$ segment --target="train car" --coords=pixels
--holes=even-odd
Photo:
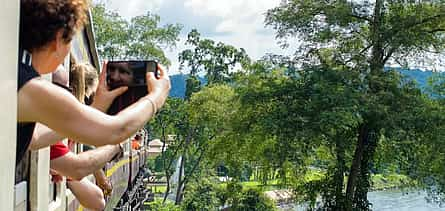
[[[128,181],[130,177],[130,167],[131,163],[130,154],[130,148],[128,142],[124,145],[125,147],[124,156],[120,160],[111,162],[106,165],[105,169],[105,173],[108,178],[113,186],[113,191],[111,195],[107,197],[107,201],[106,210],[114,210],[120,203],[120,207],[125,206],[125,202],[129,199],[125,199],[125,193],[128,188]]]
[[[113,211],[114,210],[139,210],[145,201],[153,199],[153,194],[150,194],[146,187],[147,179],[144,183],[144,179],[150,177],[146,170],[146,143],[148,143],[148,136],[145,136],[146,130],[144,129],[138,133],[142,138],[140,142],[140,148],[137,150],[130,147],[126,147],[126,150],[128,150],[128,165],[129,169],[127,177],[127,189],[121,197],[120,195],[120,200],[116,207],[112,205],[116,202],[114,201],[109,201],[108,205],[106,210],[112,210],[108,208],[114,207]],[[119,181],[123,184],[126,181]]]
[[[16,167],[15,163],[17,108],[17,80],[18,52],[18,31],[20,1],[12,1],[4,5],[5,9],[0,20],[0,26],[5,29],[1,34],[0,45],[2,46],[0,60],[3,70],[0,79],[0,95],[5,101],[0,104],[1,114],[0,138],[2,142],[2,149],[0,155],[0,166],[3,170],[0,176],[0,184],[3,188],[0,194],[0,210],[35,211],[72,211],[85,210],[66,186],[66,181],[55,184],[50,181],[49,168],[49,147],[37,151],[29,152],[23,162]],[[107,203],[106,210],[136,210],[147,198],[148,193],[143,182],[145,169],[146,149],[144,145],[148,143],[146,131],[144,131],[144,137],[141,149],[132,151],[129,139],[125,143],[124,156],[118,160],[110,162],[104,167],[106,175],[112,183],[113,191],[106,199]],[[79,62],[89,62],[100,71],[100,65],[96,49],[92,25],[90,24],[73,39],[71,53],[65,60],[64,66],[70,67],[70,56]],[[51,80],[51,76],[42,76],[47,80]],[[82,151],[82,144],[75,152]],[[92,181],[95,177],[89,176]],[[91,14],[89,15],[92,24]]]

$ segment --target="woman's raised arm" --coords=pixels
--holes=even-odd
[[[100,111],[80,103],[69,93],[62,89],[46,81],[42,80],[34,79],[28,82],[20,91],[18,95],[18,122],[39,122],[54,130],[62,136],[68,137],[91,145],[100,146],[110,144],[116,144],[121,142],[136,132],[154,115],[154,111],[163,105],[168,95],[170,88],[170,81],[163,69],[159,68],[160,76],[157,80],[153,73],[147,73],[147,87],[150,94],[142,98],[113,117]]]

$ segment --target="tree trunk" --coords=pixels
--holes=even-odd
[[[354,194],[354,205],[356,209],[363,210],[369,210],[369,202],[367,198],[367,194],[371,186],[370,182],[371,176],[372,163],[374,156],[378,140],[373,131],[370,131],[368,140],[364,148],[365,149],[362,160],[359,179],[357,187]]]
[[[165,204],[166,201],[169,193],[170,191],[170,177],[171,177],[170,175],[166,175],[166,179],[167,185],[166,190],[164,194],[163,202],[161,203]]]
[[[183,141],[180,141],[179,145],[176,148],[167,166],[165,165],[166,161],[165,153],[164,155],[163,153],[164,164],[164,168],[167,181],[167,188],[164,197],[163,203],[165,203],[165,202],[167,198],[171,188],[170,183],[171,178],[172,174],[171,175],[170,171],[175,159],[174,159],[178,153],[181,148]],[[178,139],[176,140],[180,140],[182,139]]]
[[[343,192],[344,184],[345,160],[345,151],[344,144],[342,144],[341,137],[337,137],[336,144],[336,159],[337,159],[335,175],[334,174],[335,195],[335,210],[344,210],[344,196]]]
[[[356,182],[360,171],[361,163],[365,146],[368,138],[368,129],[366,124],[364,124],[359,127],[359,135],[357,139],[357,145],[355,151],[353,160],[351,166],[347,184],[346,195],[346,205],[348,210],[352,210],[352,202],[353,202],[356,185]]]
[[[181,164],[179,169],[178,182],[177,192],[176,194],[175,205],[179,205],[181,203],[182,199],[182,193],[183,179],[180,179],[184,176],[182,174],[184,169],[185,161],[185,153],[184,153],[181,159],[182,159]]]
[[[163,167],[165,171],[166,177],[167,186],[166,189],[165,194],[164,192],[163,205],[166,201],[167,197],[170,190],[170,186],[169,184],[170,180],[170,176],[168,172],[169,170],[170,169],[166,168],[166,161],[165,150],[166,140],[165,131],[165,127],[162,121],[161,122],[162,143],[161,154],[163,162]]]
[[[189,129],[187,136],[185,140],[185,143],[182,156],[181,159],[182,159],[179,171],[178,182],[177,194],[176,195],[175,204],[178,205],[180,204],[182,200],[183,189],[182,185],[183,186],[185,178],[181,178],[185,175],[183,175],[185,166],[187,153],[189,149],[190,144],[192,140],[192,137],[193,129]]]
[[[384,8],[383,0],[376,0],[374,11],[374,17],[373,21],[370,26],[372,47],[371,51],[371,55],[369,63],[370,65],[370,76],[369,82],[370,88],[372,93],[376,93],[378,91],[378,87],[376,84],[375,77],[381,74],[384,68],[385,47],[384,46],[384,38],[382,34],[383,20],[383,6]]]
[[[370,117],[375,118],[374,114],[365,115],[365,122],[359,128],[359,132],[357,144],[348,179],[346,194],[346,205],[347,210],[352,210],[354,206],[354,201],[358,178],[362,181],[369,178],[360,178],[364,176],[363,172],[369,172],[369,165],[368,167],[369,160],[372,156],[373,152],[371,152],[367,146],[369,144],[370,132],[367,124],[371,121]],[[383,71],[385,54],[384,43],[384,39],[382,35],[384,4],[384,0],[376,0],[372,22],[370,25],[372,49],[371,56],[369,61],[370,67],[370,73],[368,76],[369,89],[369,94],[373,95],[379,92],[381,88],[379,85],[379,77]],[[366,157],[367,161],[363,162],[364,154]]]

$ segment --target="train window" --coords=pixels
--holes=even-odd
[[[17,184],[21,182],[30,180],[29,179],[30,157],[30,152],[27,152],[22,159],[16,166],[15,181],[16,185]]]
[[[78,154],[84,151],[83,148],[83,144],[77,143],[76,146],[77,144],[77,149],[76,153]]]
[[[56,184],[54,182],[50,181],[49,188],[49,198],[48,196],[49,201],[47,202],[51,203],[51,202],[56,200],[56,195],[57,195],[56,191],[57,187],[56,189]]]
[[[28,185],[26,181],[22,182],[21,182],[15,185],[14,190],[15,191],[14,210],[19,211],[24,210],[22,211],[27,210],[27,191],[28,193],[27,185]]]

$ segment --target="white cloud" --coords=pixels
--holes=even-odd
[[[216,34],[208,36],[207,37],[214,40],[219,41],[239,47],[245,48],[247,52],[252,58],[257,59],[266,53],[271,52],[280,53],[284,51],[279,46],[274,38],[274,32],[270,29],[265,29],[264,23],[265,15],[268,9],[274,8],[280,4],[280,0],[227,0],[223,1],[219,0],[185,0],[184,7],[189,10],[195,15],[205,17],[215,16],[220,18],[221,22],[215,26],[215,30]]]
[[[129,19],[132,17],[145,14],[147,11],[154,12],[158,11],[163,3],[165,1],[163,0],[112,0],[108,0],[106,3],[108,9],[110,9],[116,11],[122,16],[127,19]]]
[[[223,1],[217,0],[185,0],[184,7],[191,10],[196,15],[205,17],[206,16],[216,16],[221,18],[222,22],[215,28],[216,32],[231,32],[235,33],[240,32],[247,32],[254,33],[263,28],[264,14],[267,10],[280,4],[280,0],[227,0]]]
[[[183,24],[185,29],[181,35],[181,41],[177,44],[177,48],[172,50],[166,50],[166,55],[172,62],[171,73],[177,73],[179,68],[178,58],[178,53],[187,48],[184,44],[187,34],[192,27],[198,29],[201,33],[203,38],[208,38],[218,42],[220,41],[246,50],[249,56],[255,60],[267,53],[285,54],[286,55],[293,53],[292,49],[283,50],[279,46],[274,37],[274,31],[270,29],[265,29],[264,24],[265,14],[267,10],[278,6],[281,0],[183,0],[185,1],[173,0],[107,0],[107,8],[117,11],[124,17],[128,19],[136,15],[140,15],[149,11],[157,14],[161,16],[161,20],[167,20],[171,23],[179,23]]]

